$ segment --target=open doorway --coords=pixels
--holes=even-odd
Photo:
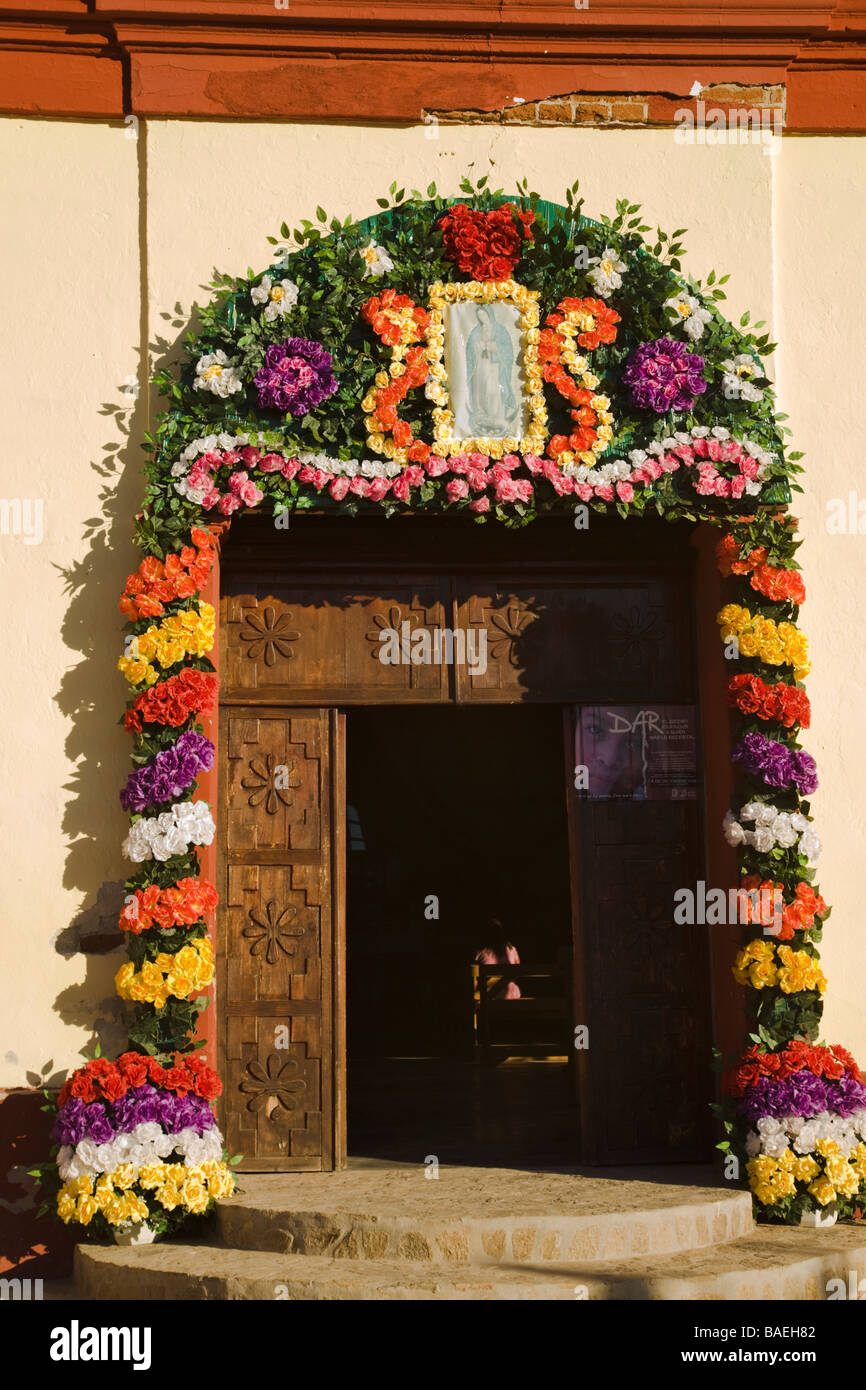
[[[571,915],[561,707],[517,705],[482,708],[357,708],[347,715],[347,955],[348,1150],[350,1157],[420,1162],[432,1152],[443,1162],[511,1166],[518,1161],[574,1163],[578,1153],[577,1110],[570,1052],[572,983]],[[474,965],[477,952],[488,946],[501,958],[504,942],[514,943],[520,964],[502,972]]]

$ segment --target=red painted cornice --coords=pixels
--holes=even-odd
[[[289,0],[285,11],[269,0],[30,0],[26,7],[0,1],[0,110],[10,113],[105,117],[122,115],[418,123],[428,111],[496,111],[510,106],[516,96],[531,102],[571,92],[686,96],[696,79],[702,84],[786,85],[789,131],[866,131],[866,2],[817,5],[813,0],[722,0],[715,4],[678,0],[589,0],[588,9],[577,9],[572,0],[440,0],[429,6],[413,0]]]

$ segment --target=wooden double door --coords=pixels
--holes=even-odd
[[[694,704],[690,560],[687,548],[649,548],[626,565],[611,563],[602,538],[581,549],[564,530],[539,526],[532,540],[499,535],[481,542],[476,531],[309,521],[288,535],[258,525],[238,530],[225,548],[222,576],[219,849],[216,1011],[225,1131],[230,1152],[243,1152],[246,1171],[331,1169],[346,1160],[346,917],[346,712],[354,706],[544,703],[562,708],[562,808],[568,824],[574,971],[574,1022],[588,1027],[588,1046],[575,1051],[575,1104],[580,1106],[582,1144],[573,1161],[611,1162],[703,1159],[708,1153],[710,1016],[707,942],[702,929],[673,923],[673,892],[701,876],[701,801],[583,801],[574,788],[574,728],[582,705]],[[483,633],[487,665],[383,663],[381,633],[408,627]]]

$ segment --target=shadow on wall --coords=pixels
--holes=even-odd
[[[149,385],[152,371],[178,362],[185,332],[197,329],[196,316],[184,317],[180,303],[171,311],[160,315],[175,332],[171,337],[155,336],[144,353],[137,347],[138,370],[120,389],[128,398],[123,404],[103,403],[98,409],[112,424],[112,438],[103,445],[102,457],[89,465],[102,479],[98,514],[84,522],[85,555],[68,567],[58,566],[69,600],[60,631],[65,648],[81,653],[81,660],[69,668],[53,700],[70,725],[64,752],[75,770],[63,789],[69,794],[62,823],[68,846],[63,884],[81,894],[81,909],[53,938],[54,949],[68,960],[80,954],[86,962],[84,979],[61,990],[52,1007],[66,1025],[92,1029],[80,1055],[90,1056],[97,1041],[105,1055],[114,1056],[127,1044],[122,1004],[114,992],[114,975],[125,958],[124,939],[116,924],[124,896],[124,879],[131,869],[119,852],[129,824],[117,797],[128,773],[130,744],[122,723],[127,691],[116,666],[122,647],[122,619],[117,606],[128,574],[138,565],[141,556],[134,544],[133,521],[142,506],[144,432],[160,408],[159,396]],[[146,281],[142,281],[142,343],[147,342]]]

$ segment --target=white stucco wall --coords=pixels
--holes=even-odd
[[[588,215],[613,214],[616,196],[642,203],[648,223],[688,228],[686,267],[698,275],[730,271],[728,313],[735,321],[746,307],[783,334],[777,369],[780,393],[810,467],[803,507],[808,604],[803,619],[813,643],[815,726],[807,745],[818,756],[822,787],[815,803],[828,847],[820,882],[835,906],[823,957],[831,980],[825,1033],[866,1055],[866,1014],[857,1000],[866,972],[859,932],[861,833],[854,808],[857,782],[866,770],[857,694],[866,681],[866,658],[856,622],[866,539],[825,536],[824,499],[847,492],[863,353],[859,343],[865,285],[858,281],[856,189],[866,171],[866,140],[790,139],[772,159],[758,146],[710,148],[677,144],[673,133],[473,126],[399,130],[211,122],[151,122],[132,140],[123,125],[10,119],[0,122],[5,211],[0,232],[0,255],[13,272],[7,292],[2,377],[12,404],[0,472],[0,497],[43,497],[46,533],[40,546],[0,535],[1,624],[0,733],[4,775],[0,830],[9,861],[0,882],[0,1087],[25,1084],[27,1071],[76,1065],[95,1018],[111,1019],[112,976],[121,958],[58,954],[55,942],[83,910],[95,927],[99,886],[126,876],[119,848],[125,825],[116,797],[128,769],[128,741],[118,725],[126,689],[114,669],[122,632],[117,600],[127,573],[137,562],[129,523],[140,498],[140,438],[146,404],[119,389],[139,376],[141,344],[150,341],[152,361],[169,354],[214,267],[239,274],[270,259],[266,235],[323,205],[331,215],[365,217],[391,182],[453,193],[465,171],[510,190],[525,173],[543,198],[560,201],[566,184],[579,177]],[[61,570],[71,571],[77,588],[67,595]]]

